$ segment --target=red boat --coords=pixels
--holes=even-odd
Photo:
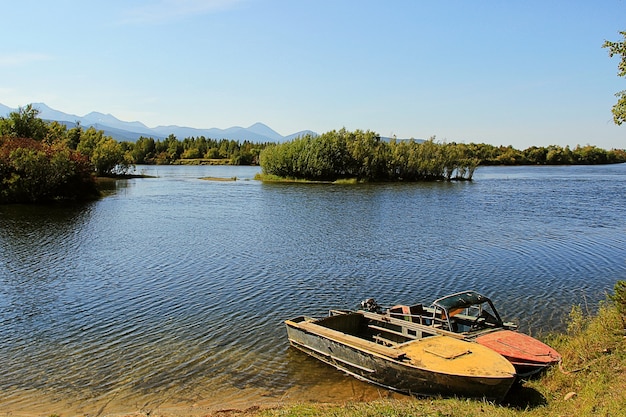
[[[558,352],[547,345],[525,334],[510,330],[502,329],[501,330],[493,331],[477,336],[474,340],[478,343],[499,353],[511,362],[514,366],[517,372],[518,376],[529,376],[557,363],[562,359]]]
[[[454,335],[465,340],[470,340],[489,348],[506,357],[514,366],[519,377],[526,377],[537,373],[560,362],[562,356],[551,347],[528,335],[518,332],[515,324],[503,321],[489,298],[474,291],[465,291],[446,296],[436,300],[428,307],[424,307],[420,304],[410,306],[402,305],[394,306],[383,313],[381,308],[372,299],[361,304],[363,308],[372,311],[372,303],[379,313],[420,324],[434,329],[441,334]]]

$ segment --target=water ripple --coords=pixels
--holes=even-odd
[[[198,176],[253,177],[251,169],[240,175],[210,167],[151,167],[161,178],[125,181],[116,194],[86,206],[0,206],[0,355],[4,375],[0,382],[0,412],[42,409],[49,414],[56,403],[79,413],[95,413],[102,409],[150,409],[165,404],[214,404],[278,400],[291,395],[322,400],[345,393],[345,379],[332,370],[288,348],[282,320],[301,314],[324,315],[331,308],[354,308],[361,299],[374,296],[383,304],[427,302],[445,293],[473,288],[493,296],[503,315],[534,334],[559,329],[573,303],[593,308],[618,279],[626,279],[626,246],[623,167],[607,167],[603,170],[572,167],[566,176],[563,170],[488,169],[471,184],[387,184],[346,186],[262,184],[253,181],[221,182],[199,181]],[[369,387],[353,381],[350,389],[363,395]]]

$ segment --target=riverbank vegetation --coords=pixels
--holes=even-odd
[[[626,162],[626,150],[608,151],[589,145],[572,150],[568,147],[553,146],[545,147],[531,147],[521,152],[511,147],[499,147],[483,144],[437,143],[434,137],[426,141],[404,140],[382,140],[375,132],[359,130],[352,132],[342,129],[317,136],[307,135],[287,142],[266,147],[260,154],[260,164],[264,172],[260,178],[304,179],[314,181],[334,181],[353,177],[359,181],[410,181],[433,180],[471,180],[476,167],[480,165],[556,165],[579,164],[602,164]]]
[[[260,165],[260,152],[269,147],[284,145],[269,142],[257,143],[246,141],[240,142],[227,139],[213,139],[202,136],[186,138],[182,140],[177,139],[173,134],[164,139],[141,137],[135,142],[121,142],[122,146],[126,151],[134,164],[174,164],[197,165]],[[478,165],[556,165],[579,164],[605,164],[626,162],[626,150],[621,149],[605,150],[591,145],[577,146],[573,149],[556,145],[545,147],[532,146],[524,150],[519,150],[509,146],[496,146],[485,144],[474,144],[438,143],[434,137],[428,141],[438,145],[460,148],[467,157],[478,160]],[[402,151],[407,147],[425,142],[421,140],[398,140],[381,138],[380,143],[398,147]],[[315,139],[316,136],[306,135],[284,143],[288,144]],[[339,132],[333,131],[321,135],[327,138]],[[346,132],[347,134],[357,135],[369,132]],[[377,137],[373,132],[368,133]]]
[[[29,105],[18,112],[13,113],[7,118],[0,118],[0,203],[34,203],[64,200],[78,200],[95,198],[99,195],[93,173],[93,166],[88,157],[76,149],[76,131],[70,131],[55,123],[46,123],[37,118],[38,112]]]
[[[354,178],[360,181],[410,181],[452,179],[470,180],[479,161],[466,152],[467,146],[454,144],[436,144],[433,139],[420,143],[413,141],[384,141],[374,132],[357,130],[353,132],[342,129],[325,133],[319,136],[306,135],[284,143],[265,148],[260,155],[260,163],[264,174],[285,178],[304,179],[314,181],[332,181]]]
[[[529,165],[602,164],[626,162],[626,149],[605,150],[589,145],[573,148],[556,146],[532,147],[522,151],[513,148],[483,144],[441,143],[432,138],[426,141],[385,139],[370,131],[347,131],[343,129],[318,135],[305,135],[284,143],[258,143],[200,137],[191,137],[179,140],[173,135],[160,139],[141,137],[135,142],[119,142],[92,127],[86,129],[79,125],[71,127],[58,122],[40,120],[38,110],[29,105],[5,117],[0,117],[0,203],[37,202],[91,198],[99,193],[93,176],[125,178],[132,174],[135,164],[236,165],[261,165],[263,172],[259,179],[274,181],[313,181],[354,183],[364,181],[471,180],[475,168],[481,165]]]
[[[0,203],[14,203],[27,202],[31,203],[61,200],[74,200],[94,198],[98,196],[91,165],[86,157],[77,152],[57,143],[49,144],[26,138],[0,138]]]
[[[135,164],[157,164],[214,165],[218,164],[239,165],[259,165],[259,155],[262,149],[269,145],[269,143],[255,143],[248,141],[241,143],[234,140],[224,139],[216,140],[202,136],[185,138],[181,142],[173,135],[169,135],[165,140],[141,137],[135,143],[129,142],[124,142],[124,146],[128,151]]]
[[[323,404],[302,403],[253,412],[242,412],[242,415],[264,417],[373,417],[382,416],[405,417],[438,416],[459,417],[484,416],[509,417],[586,416],[626,416],[626,404],[624,397],[626,384],[626,281],[619,281],[615,286],[614,294],[601,303],[596,313],[587,312],[583,306],[573,306],[568,320],[566,333],[548,337],[548,343],[559,351],[563,357],[562,367],[550,370],[539,378],[524,382],[513,388],[503,404],[461,399],[429,399],[409,398],[394,401],[383,399],[369,403]]]
[[[480,160],[480,165],[503,165],[507,166],[522,165],[590,165],[622,163],[626,162],[626,149],[619,149],[605,150],[592,145],[576,146],[573,150],[568,146],[563,147],[556,145],[551,145],[547,147],[540,147],[532,146],[524,150],[518,150],[510,146],[495,146],[484,144],[469,144],[470,151],[473,156]]]

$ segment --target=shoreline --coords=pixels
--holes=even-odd
[[[553,335],[548,342],[564,356],[562,366],[555,366],[537,378],[526,380],[512,388],[502,403],[452,398],[418,398],[394,393],[357,380],[337,371],[333,380],[313,386],[295,385],[287,391],[274,393],[260,388],[231,388],[219,393],[209,388],[201,393],[193,392],[197,387],[180,387],[174,394],[168,391],[157,393],[151,397],[141,393],[130,396],[118,389],[94,398],[68,398],[61,392],[50,392],[45,389],[25,391],[1,400],[0,413],[13,417],[64,417],[68,415],[124,417],[205,417],[213,416],[230,417],[293,417],[308,416],[361,417],[387,415],[398,417],[441,415],[451,416],[534,417],[569,415],[623,415],[626,408],[622,395],[626,388],[626,303],[626,293],[622,290],[616,298],[621,304],[601,304],[597,315],[584,315],[580,306],[575,306],[570,314],[567,333]],[[341,390],[329,389],[329,382],[337,383]],[[626,291],[626,282],[622,286]]]
[[[242,389],[232,387],[211,389],[202,385],[192,387],[176,386],[172,389],[153,394],[142,392],[136,392],[131,389],[118,388],[99,395],[87,391],[75,392],[52,391],[44,388],[13,393],[6,398],[0,397],[0,414],[15,417],[35,417],[98,416],[121,417],[126,416],[167,417],[244,416],[256,416],[263,411],[293,407],[301,403],[325,406],[335,406],[339,404],[364,404],[379,400],[408,401],[411,397],[385,390],[364,382],[359,381],[338,371],[331,370],[332,379],[312,386],[304,385],[296,385],[286,391],[273,391],[266,388],[247,387]]]

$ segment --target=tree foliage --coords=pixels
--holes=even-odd
[[[46,123],[38,117],[39,111],[30,104],[24,107],[20,107],[17,112],[11,112],[7,118],[0,118],[0,136],[9,136],[17,138],[31,138],[38,141],[42,141],[46,137],[48,130]]]
[[[621,163],[626,162],[626,151],[622,149],[605,150],[592,145],[587,145],[583,146],[577,145],[573,150],[568,146],[562,147],[558,145],[551,145],[547,147],[539,147],[533,146],[523,150],[517,150],[511,146],[505,147],[501,146],[497,147],[485,144],[471,144],[472,151],[476,157],[480,160],[480,165],[587,165]]]
[[[225,139],[215,140],[203,136],[186,138],[180,141],[173,134],[162,140],[156,140],[152,138],[141,137],[134,143],[126,142],[133,164],[169,164],[178,163],[182,160],[214,160],[220,160],[223,164],[240,165],[258,165],[260,151],[268,145],[264,143],[255,143],[248,141],[239,142],[234,140]]]
[[[5,136],[0,139],[0,203],[43,202],[58,200],[91,198],[98,195],[90,164],[87,158],[77,152],[58,144],[49,144],[28,138],[16,138]]]
[[[39,113],[31,104],[5,117],[0,117],[0,203],[33,202],[41,202],[55,200],[91,198],[98,194],[93,173],[100,175],[108,175],[127,172],[131,164],[130,159],[120,143],[93,128],[83,130],[80,125],[68,130],[66,126],[57,122],[45,122],[38,117]]]
[[[383,141],[375,132],[358,130],[352,132],[343,129],[325,133],[319,136],[306,135],[284,143],[265,148],[260,155],[260,161],[264,174],[273,175],[280,177],[324,181],[353,178],[363,181],[408,181],[449,179],[471,179],[478,162],[470,153],[465,145],[448,144],[442,145],[435,142],[434,138],[422,143],[413,140],[407,141]]]
[[[170,164],[188,160],[204,163],[208,160],[237,165],[261,165],[264,172],[282,177],[301,178],[324,181],[347,178],[368,181],[400,181],[470,179],[478,165],[561,164],[598,164],[626,162],[626,151],[617,149],[608,151],[589,145],[572,149],[553,145],[546,147],[531,147],[522,151],[509,147],[478,144],[437,143],[433,138],[424,142],[412,140],[382,140],[375,132],[358,130],[351,132],[344,129],[325,133],[320,136],[306,135],[282,144],[242,142],[226,139],[215,140],[203,136],[186,138],[180,142],[173,134],[162,140],[142,137],[135,142],[119,142],[92,127],[85,129],[78,124],[70,128],[58,122],[45,122],[38,117],[39,111],[30,105],[0,119],[0,202],[30,202],[80,198],[91,196],[96,192],[93,174],[106,176],[128,174],[135,164]]]
[[[616,55],[622,57],[618,65],[618,77],[626,77],[626,30],[619,33],[623,38],[623,40],[617,42],[607,41],[603,44],[603,48],[607,48],[609,51],[609,57],[612,57]],[[626,90],[616,93],[618,99],[617,103],[613,106],[612,111],[615,124],[620,125],[626,121]]]
[[[132,166],[132,161],[131,157],[123,148],[121,144],[110,137],[104,135],[103,131],[97,131],[95,128],[91,127],[84,131],[80,131],[78,144],[76,149],[82,154],[88,157],[92,164],[97,175],[102,176],[108,176],[128,173]]]

